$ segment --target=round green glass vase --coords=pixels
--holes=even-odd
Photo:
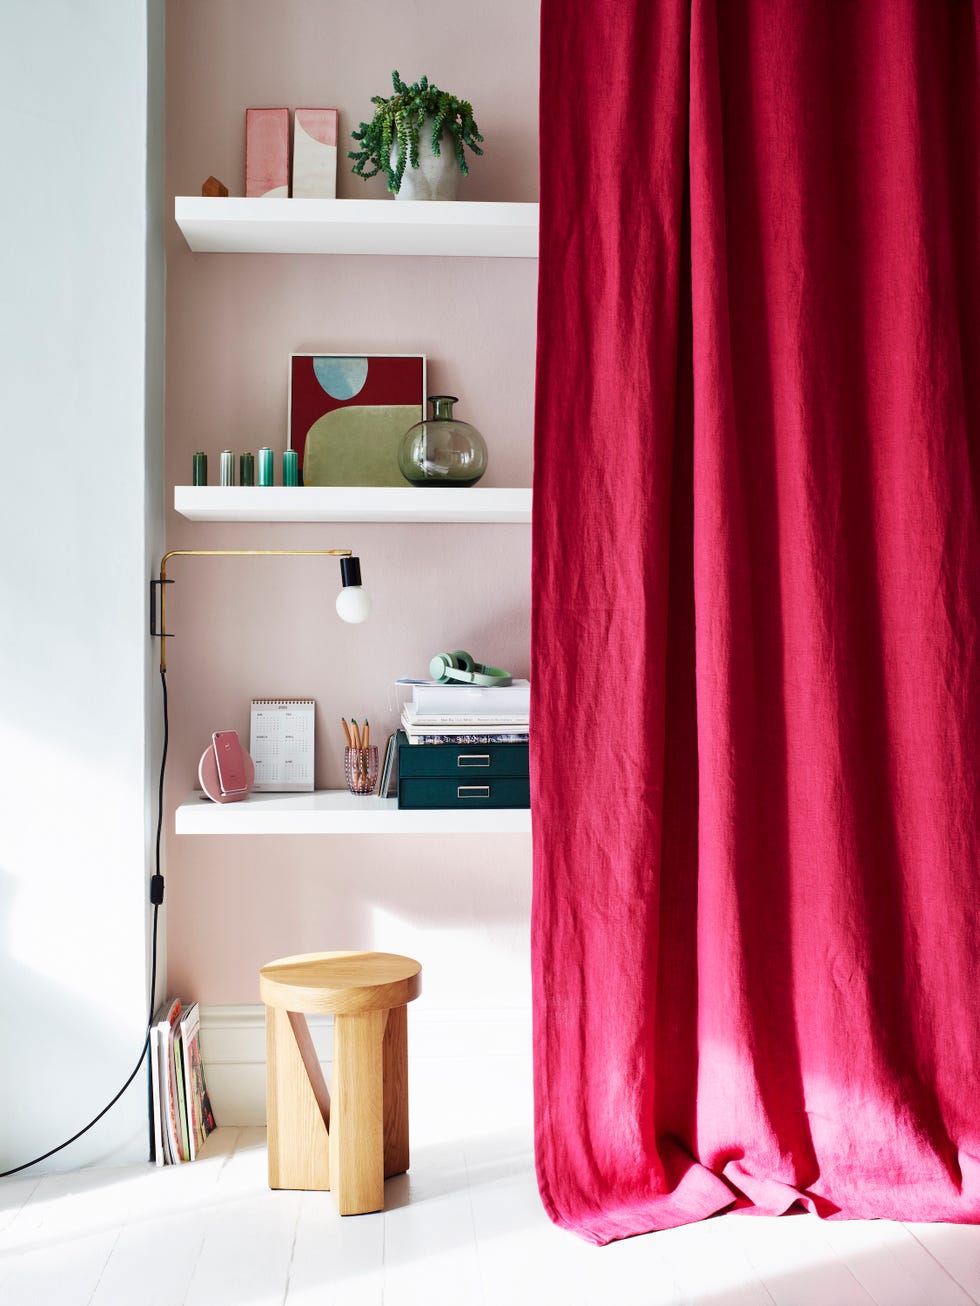
[[[427,401],[433,405],[433,417],[418,423],[407,431],[400,444],[398,454],[399,469],[406,480],[417,486],[471,486],[477,483],[485,473],[487,465],[487,445],[482,435],[473,425],[454,416],[453,405],[459,401],[456,396],[434,395]]]

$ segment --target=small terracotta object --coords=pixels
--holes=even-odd
[[[229,193],[227,187],[221,182],[213,176],[209,176],[202,186],[201,191],[202,196],[209,197],[227,197]]]

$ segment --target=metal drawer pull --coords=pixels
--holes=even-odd
[[[490,785],[462,785],[457,787],[457,798],[460,799],[478,797],[490,798]]]
[[[473,767],[490,767],[490,757],[488,754],[480,755],[473,755],[458,755],[457,760],[457,765],[460,768]]]

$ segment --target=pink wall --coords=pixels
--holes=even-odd
[[[399,675],[423,674],[432,652],[463,646],[481,658],[528,674],[530,529],[521,526],[305,525],[193,524],[169,511],[166,547],[350,547],[360,555],[376,613],[365,626],[347,627],[332,614],[338,567],[325,560],[175,559],[168,602],[171,730],[166,829],[173,831],[173,808],[193,787],[197,759],[214,728],[236,728],[247,738],[251,696],[306,695],[317,698],[317,787],[341,787],[340,716],[368,717],[381,740],[398,718],[390,683]],[[307,351],[425,352],[429,390],[460,394],[459,413],[481,428],[491,450],[485,486],[530,485],[536,265],[532,260],[192,255],[172,220],[168,232],[166,456],[168,486],[189,483],[193,450],[207,450],[213,483],[220,449],[282,448],[285,436],[288,354]],[[491,1000],[483,981],[470,980],[474,964],[494,967],[497,1001],[525,999],[531,851],[526,837],[178,838],[167,837],[169,987],[206,1003],[257,1001],[257,966],[282,953],[320,948],[377,947],[416,953],[426,966],[427,993],[448,1003]],[[461,199],[534,200],[537,174],[537,7],[520,0],[487,6],[441,0],[324,4],[319,0],[169,0],[167,15],[167,178],[169,194],[197,194],[209,173],[243,194],[245,108],[254,105],[339,107],[342,148],[395,67],[410,81],[422,74],[472,101],[488,150],[463,183]],[[386,199],[383,184],[355,179],[340,159],[337,196]]]

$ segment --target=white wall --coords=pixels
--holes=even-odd
[[[67,1137],[99,1110],[129,1075],[141,1046],[147,1003],[147,878],[152,846],[152,781],[160,703],[147,630],[147,582],[159,555],[162,533],[163,248],[161,235],[163,7],[159,0],[3,0],[0,10],[0,225],[0,388],[3,440],[0,479],[0,1024],[4,1069],[0,1077],[0,1169],[14,1166]],[[95,1129],[42,1169],[146,1156],[146,1084],[142,1072],[124,1098]]]

